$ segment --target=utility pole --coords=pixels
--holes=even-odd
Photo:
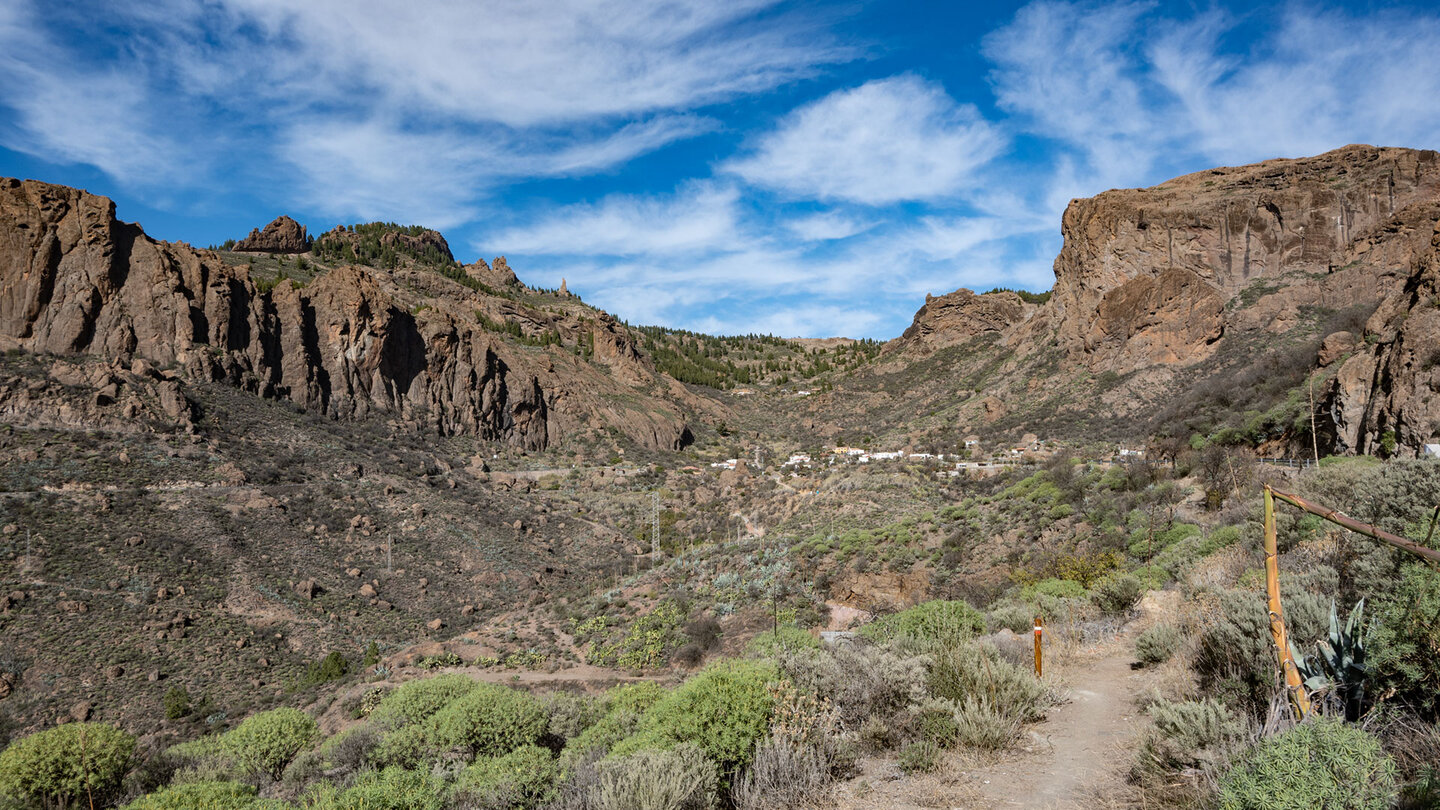
[[[387,564],[387,574],[393,573],[392,545],[393,543],[392,535],[387,534],[386,550]]]
[[[652,562],[658,562],[660,555],[659,526],[659,492],[652,492],[651,539],[651,550]]]
[[[1312,447],[1314,455],[1314,460],[1317,467],[1319,462],[1318,447],[1318,436],[1316,430],[1316,423],[1313,387],[1313,375],[1307,382],[1309,402],[1310,420],[1312,440]]]

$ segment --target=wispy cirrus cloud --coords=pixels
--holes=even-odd
[[[394,216],[454,224],[474,216],[476,202],[510,181],[603,172],[643,154],[714,129],[715,121],[693,113],[697,107],[775,88],[855,55],[807,17],[774,8],[779,0],[746,0],[724,4],[679,0],[571,0],[431,5],[419,14],[412,4],[374,0],[314,0],[300,4],[275,0],[121,0],[51,7],[36,0],[11,0],[0,19],[0,100],[11,112],[9,145],[51,161],[87,163],[131,185],[250,183],[252,191],[295,201],[326,215]]]

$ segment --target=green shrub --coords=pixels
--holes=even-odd
[[[781,626],[774,630],[762,632],[751,639],[746,648],[746,653],[753,657],[769,657],[774,655],[777,649],[790,650],[819,647],[819,640],[806,631],[794,626]]]
[[[502,756],[479,759],[460,773],[450,791],[451,801],[459,806],[481,810],[528,810],[546,802],[551,797],[558,774],[557,764],[548,749],[533,745],[525,745]]]
[[[1202,631],[1194,665],[1203,692],[1221,697],[1224,702],[1239,706],[1248,711],[1258,711],[1262,705],[1268,705],[1268,696],[1272,681],[1270,674],[1275,662],[1263,595],[1251,591],[1227,590],[1220,593],[1217,612],[1210,616]]]
[[[459,667],[464,665],[463,659],[457,654],[453,652],[444,652],[444,653],[422,657],[416,662],[416,666],[423,670],[432,670],[450,667]]]
[[[905,639],[926,643],[956,643],[984,632],[984,616],[964,601],[937,600],[921,604],[903,611],[880,618],[861,628],[860,635],[877,643],[900,639]]]
[[[1223,704],[1211,699],[1201,701],[1159,702],[1151,705],[1147,711],[1157,732],[1165,739],[1174,742],[1185,751],[1196,751],[1213,748],[1241,739],[1245,731],[1244,724]]]
[[[971,748],[997,751],[1009,748],[1020,735],[1025,715],[1017,712],[1011,707],[1001,707],[985,694],[970,697],[956,707],[955,715],[958,743]]]
[[[367,771],[362,773],[348,789],[340,790],[329,784],[322,784],[311,789],[301,798],[301,806],[307,810],[440,810],[443,805],[441,783],[427,772],[407,770],[399,767],[388,767],[381,771]]]
[[[451,702],[466,694],[477,687],[478,682],[467,676],[459,674],[449,674],[404,683],[385,696],[371,713],[370,718],[378,724],[391,727],[423,722]]]
[[[175,773],[171,780],[172,784],[232,781],[240,776],[234,762],[224,749],[220,735],[207,735],[166,749],[163,756],[176,767]]]
[[[1203,557],[1230,546],[1240,541],[1242,537],[1242,532],[1239,526],[1223,526],[1214,530],[1200,545],[1198,549],[1199,556]]]
[[[162,698],[162,704],[165,718],[171,720],[179,719],[191,713],[191,699],[187,690],[182,686],[177,685],[171,687]]]
[[[1029,633],[1033,626],[1035,611],[1032,606],[1007,599],[996,603],[986,615],[986,623],[988,628],[992,633],[1006,628],[1017,633]]]
[[[558,742],[561,747],[601,720],[608,713],[605,701],[588,696],[559,691],[544,694],[541,700],[547,719],[547,731],[550,738]]]
[[[1381,750],[1379,742],[1363,730],[1334,718],[1316,717],[1284,733],[1261,741],[1248,751],[1222,780],[1220,803],[1223,810],[1379,810],[1390,807],[1398,794],[1395,762]]]
[[[944,749],[952,748],[958,744],[960,739],[959,725],[956,716],[956,704],[952,701],[940,699],[930,699],[915,710],[913,725],[918,739],[927,740]]]
[[[1132,773],[1138,780],[1152,784],[1170,784],[1174,773],[1183,769],[1198,768],[1220,762],[1232,747],[1244,739],[1245,725],[1223,704],[1210,698],[1200,701],[1171,702],[1162,700],[1151,705],[1147,711],[1153,723],[1141,741]]]
[[[1440,719],[1440,620],[1440,574],[1420,564],[1411,564],[1403,569],[1398,583],[1393,583],[1375,598],[1376,609],[1373,629],[1367,641],[1373,693],[1393,693],[1395,701],[1409,704],[1432,720]]]
[[[605,694],[604,701],[608,713],[616,711],[626,711],[641,714],[648,710],[665,696],[666,690],[654,682],[642,682],[614,687]]]
[[[1045,688],[1030,670],[1011,663],[992,650],[971,645],[943,650],[935,654],[928,673],[927,682],[930,693],[936,697],[953,701],[960,705],[982,698],[986,701],[985,709],[1002,717],[1027,722],[1042,717]]]
[[[1091,592],[1091,601],[1104,612],[1111,614],[1123,613],[1134,607],[1144,593],[1145,587],[1138,577],[1130,574],[1106,577],[1099,582]]]
[[[670,692],[645,713],[638,733],[623,741],[612,750],[612,754],[622,756],[644,749],[668,749],[681,742],[695,742],[717,765],[723,774],[729,774],[747,763],[757,740],[767,732],[775,701],[766,686],[778,677],[777,667],[768,661],[737,661],[712,664]]]
[[[309,664],[306,671],[301,680],[302,685],[316,685],[341,679],[349,673],[350,663],[340,651],[333,651],[320,661]]]
[[[697,745],[681,742],[669,751],[643,750],[597,764],[598,783],[590,802],[599,810],[710,810],[716,806],[719,781],[715,765]]]
[[[1138,661],[1145,665],[1154,665],[1167,662],[1178,649],[1183,637],[1182,633],[1177,627],[1167,624],[1158,624],[1146,629],[1136,638],[1135,650]]]
[[[651,681],[614,687],[603,698],[604,713],[602,717],[570,740],[562,751],[561,768],[568,773],[573,765],[592,753],[604,754],[620,742],[637,731],[643,714],[664,696],[665,690]]]
[[[782,808],[814,808],[830,806],[829,795],[831,785],[837,773],[848,773],[853,766],[853,758],[846,755],[831,737],[806,744],[783,734],[773,733],[758,743],[750,765],[732,787],[731,798],[736,810],[778,810]]]
[[[546,714],[538,700],[531,695],[497,684],[479,684],[465,695],[455,700],[433,716],[428,724],[435,744],[443,749],[462,750],[472,757],[503,755],[521,746],[536,743],[546,730]]]
[[[135,738],[111,726],[95,723],[72,723],[30,735],[12,743],[0,755],[0,796],[17,797],[35,803],[66,805],[93,797],[102,804],[117,791],[135,750]]]
[[[1021,590],[1021,598],[1028,602],[1034,602],[1041,597],[1049,597],[1061,599],[1082,599],[1088,597],[1088,591],[1081,583],[1071,580],[1052,578],[1046,578],[1026,587]]]
[[[439,753],[430,728],[428,724],[408,724],[385,734],[374,749],[372,756],[374,764],[383,767],[397,766],[402,767],[415,767],[425,763]]]
[[[315,720],[303,712],[292,708],[280,708],[247,717],[239,726],[221,736],[222,749],[247,773],[262,773],[277,781],[281,778],[286,767],[299,752],[307,748],[315,739],[318,730]]]
[[[898,764],[903,773],[913,775],[919,773],[931,773],[938,769],[940,749],[932,742],[925,740],[909,742],[901,749]]]
[[[777,660],[783,672],[802,691],[829,700],[846,727],[855,729],[872,717],[879,717],[886,721],[925,698],[928,657],[908,656],[884,647],[865,646],[860,648],[847,647],[834,650],[809,649],[780,653]]]
[[[199,782],[187,784],[171,786],[138,799],[125,806],[124,810],[237,810],[249,810],[255,806],[255,790],[252,786],[231,782]]]

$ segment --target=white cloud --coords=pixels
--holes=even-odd
[[[740,238],[737,225],[739,195],[736,189],[698,181],[672,195],[652,196],[612,195],[595,204],[570,205],[547,212],[538,222],[501,232],[486,239],[483,248],[529,255],[562,254],[617,256],[658,255],[734,249]]]
[[[781,307],[773,311],[723,319],[708,316],[693,322],[688,328],[712,334],[769,334],[781,337],[842,337],[871,334],[886,318],[876,310],[853,306],[818,304]]]
[[[754,154],[725,163],[722,168],[757,186],[773,189],[794,197],[850,201],[871,205],[949,197],[964,190],[974,170],[998,155],[1006,141],[972,106],[958,104],[938,85],[909,74],[866,83],[860,87],[836,92],[791,112],[775,131],[759,138]]]
[[[1219,41],[1229,21],[1207,16],[1180,26],[1157,40],[1149,52],[1156,82],[1174,96],[1183,112],[1184,137],[1197,151],[1216,163],[1240,163],[1271,157],[1312,155],[1352,142],[1434,148],[1440,134],[1440,19],[1391,11],[1360,19],[1338,12],[1293,7],[1283,13],[1276,29],[1247,59],[1219,54]]]
[[[831,241],[845,239],[863,232],[873,227],[874,223],[856,218],[836,211],[828,211],[783,221],[783,226],[800,239],[809,242]]]
[[[50,161],[85,163],[103,167],[117,178],[134,182],[171,182],[196,169],[203,150],[192,150],[182,158],[165,160],[166,154],[176,150],[177,144],[152,124],[149,109],[152,99],[122,72],[114,70],[85,71],[73,65],[47,37],[35,34],[39,19],[28,6],[12,3],[0,10],[0,103],[11,108],[15,114],[6,143],[10,147]]]
[[[773,13],[777,0],[739,0],[724,3],[690,0],[510,0],[506,2],[428,4],[420,14],[413,4],[381,0],[220,0],[225,10],[257,26],[285,74],[347,89],[357,86],[376,93],[384,106],[445,113],[473,121],[489,121],[522,127],[678,109],[764,90],[813,73],[817,65],[849,58],[852,54],[797,16]]]
[[[128,183],[250,183],[264,195],[300,200],[326,212],[368,212],[459,223],[494,185],[520,178],[569,176],[610,169],[644,153],[712,129],[717,123],[692,113],[698,106],[772,89],[853,55],[803,15],[775,8],[779,0],[744,0],[721,4],[695,0],[547,0],[430,4],[422,10],[397,0],[136,0],[49,7],[36,0],[0,1],[0,101],[15,113],[2,142],[52,160],[88,163]],[[414,203],[423,209],[411,215],[402,206]]]
[[[669,141],[693,135],[712,125],[708,120],[692,116],[664,116],[626,126],[603,137],[520,136],[508,130],[489,131],[489,137],[478,137],[451,127],[415,131],[389,115],[355,122],[323,117],[297,119],[285,125],[279,140],[280,155],[298,168],[308,180],[298,192],[307,204],[326,214],[424,223],[433,227],[448,227],[472,220],[475,213],[472,201],[504,180],[575,175],[610,168]]]
[[[1149,184],[1167,179],[1156,171],[1190,172],[1210,165],[1312,155],[1354,142],[1429,147],[1440,133],[1440,22],[1434,14],[1385,10],[1364,16],[1294,4],[1272,19],[1236,18],[1214,9],[1176,19],[1153,3],[1068,3],[1043,0],[1021,8],[1011,23],[985,37],[982,52],[996,64],[990,76],[999,106],[1013,115],[1013,125],[1065,145],[1066,151],[1052,155],[1051,207],[1076,194],[1093,194],[1110,187]],[[1248,23],[1247,40],[1241,52],[1226,40]]]

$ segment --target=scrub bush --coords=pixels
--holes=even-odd
[[[1381,810],[1392,806],[1398,793],[1395,762],[1383,752],[1378,741],[1361,729],[1334,718],[1316,717],[1282,734],[1262,740],[1248,751],[1222,781],[1220,803],[1222,810]]]
[[[313,718],[294,708],[281,708],[248,716],[241,724],[221,737],[221,749],[246,773],[262,773],[277,781],[281,779],[285,769],[299,752],[309,747],[317,735],[317,726]]]
[[[0,796],[28,799],[31,803],[66,806],[93,798],[102,804],[117,792],[135,749],[135,738],[111,726],[95,723],[71,723],[24,737],[10,744],[0,755]]]

